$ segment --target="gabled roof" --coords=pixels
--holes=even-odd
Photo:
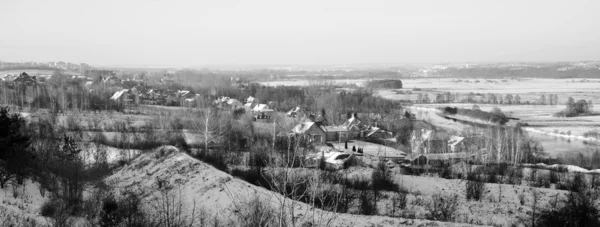
[[[193,94],[193,92],[185,90],[179,90],[178,92],[177,90],[177,95],[180,97],[185,96],[189,94]]]
[[[121,81],[118,77],[114,76],[112,76],[104,78],[104,80],[102,81],[106,82],[112,80],[117,81]]]
[[[349,127],[353,125],[355,125],[359,126],[361,123],[361,121],[357,118],[353,116],[350,118],[345,122],[344,122],[343,126]]]
[[[440,160],[461,159],[467,159],[471,157],[475,156],[475,154],[470,154],[463,152],[459,152],[461,153],[436,153],[418,154],[414,154],[416,153],[411,154],[406,157],[406,160],[413,161],[418,158],[422,156],[428,159],[429,160]]]
[[[325,131],[314,122],[304,122],[295,126],[292,130],[293,133],[299,134],[303,134],[307,132],[310,128],[315,127],[322,131]]]
[[[349,131],[347,127],[341,126],[324,126],[325,131],[328,132],[345,132]]]
[[[31,82],[36,83],[36,79],[35,76],[29,76],[26,72],[22,72],[20,75],[13,79],[14,82]]]
[[[123,89],[123,90],[115,92],[113,96],[109,99],[113,100],[117,100],[120,99],[123,94],[129,93],[130,90],[128,89]]]
[[[230,98],[225,96],[222,96],[218,98],[217,97],[216,102],[217,102],[224,103],[222,102],[227,102],[231,99]]]
[[[293,113],[303,112],[303,110],[298,106],[296,107],[295,107],[286,113],[287,115],[291,115]]]
[[[243,104],[239,101],[235,99],[230,99],[225,102],[229,105],[236,106],[242,106]]]
[[[251,96],[249,96],[246,100],[247,103],[251,103],[255,101],[255,98]]]
[[[258,112],[272,112],[273,110],[269,108],[270,107],[266,104],[260,104],[256,105],[253,109],[253,111]]]
[[[391,137],[392,133],[381,129],[377,127],[371,127],[367,133],[367,135],[365,136],[369,137],[373,135],[378,132],[385,133],[389,134]]]

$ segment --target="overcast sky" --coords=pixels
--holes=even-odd
[[[486,0],[393,1],[373,0],[300,0],[296,1],[274,0],[217,0],[211,1],[191,0],[0,0],[0,61],[56,61],[83,62],[95,65],[159,65],[182,66],[255,64],[328,64],[395,63],[478,62],[511,61],[563,61],[600,60],[600,1],[596,0],[500,0],[496,1]]]

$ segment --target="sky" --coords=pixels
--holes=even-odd
[[[438,0],[395,0],[391,1],[381,0],[253,0],[249,1],[233,0],[44,0],[0,0],[0,61],[63,61],[101,66],[163,66],[244,65],[260,64],[271,65],[310,64],[314,65],[341,64],[390,64],[464,62],[567,61],[600,60],[600,0]]]

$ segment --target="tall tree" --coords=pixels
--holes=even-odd
[[[16,178],[21,185],[29,172],[30,168],[29,162],[32,158],[30,151],[30,136],[24,132],[25,121],[19,114],[9,114],[9,107],[0,107],[0,182],[0,186],[4,187],[4,184],[11,179]]]
[[[546,97],[546,96],[542,94],[540,97],[539,102],[540,105],[546,105],[547,102]]]

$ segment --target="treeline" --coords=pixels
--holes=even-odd
[[[568,101],[567,102],[565,110],[559,112],[554,114],[554,116],[561,117],[574,117],[582,115],[588,115],[593,114],[593,104],[592,100],[587,101],[583,99],[580,100],[576,102],[575,101],[572,97],[569,97]]]
[[[438,93],[433,97],[430,98],[428,93],[418,93],[415,103],[462,103],[485,104],[519,105],[557,105],[559,101],[558,95],[552,94],[545,95],[545,94],[540,95],[538,99],[531,101],[522,100],[521,96],[517,94],[505,94],[483,93],[475,93],[471,92],[466,94],[460,93],[442,92],[444,93]]]
[[[475,105],[473,109],[460,108],[452,107],[447,107],[441,108],[445,114],[456,114],[473,118],[498,124],[503,125],[510,120],[498,107],[494,107],[491,112],[482,111]]]
[[[403,85],[401,80],[394,80],[388,79],[386,80],[372,80],[365,83],[365,87],[373,89],[383,88],[386,89],[401,89]]]

